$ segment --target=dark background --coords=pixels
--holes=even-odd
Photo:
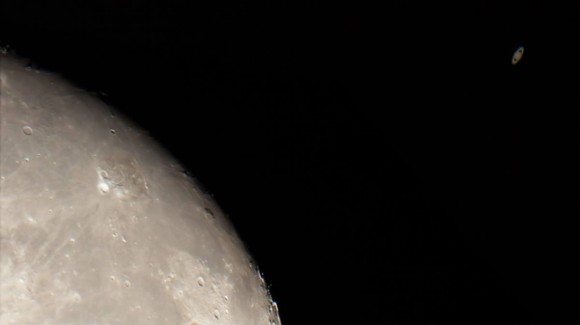
[[[0,8],[0,44],[20,55],[32,59],[31,66],[59,73],[80,86],[94,92],[140,124],[181,160],[228,214],[258,264],[278,304],[283,324],[403,324],[407,323],[532,324],[565,310],[566,273],[577,255],[571,252],[576,191],[571,190],[578,129],[568,114],[578,109],[577,30],[572,8],[532,1],[390,1],[374,5],[357,1],[79,1],[2,1]],[[519,45],[526,47],[520,64],[511,66],[511,55]]]

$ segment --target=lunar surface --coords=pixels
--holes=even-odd
[[[228,220],[213,200],[202,192],[192,177],[181,168],[179,163],[143,131],[92,95],[67,83],[56,75],[27,68],[23,62],[2,52],[0,59],[0,324],[99,324],[280,325],[276,304],[272,300],[263,279]]]

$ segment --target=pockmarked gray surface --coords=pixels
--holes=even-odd
[[[177,161],[142,130],[91,94],[64,81],[54,74],[27,68],[24,62],[1,53],[0,62],[0,324],[99,324],[276,325],[280,323],[276,304],[272,301],[263,279],[228,220],[213,200],[201,191],[195,180],[186,173]]]

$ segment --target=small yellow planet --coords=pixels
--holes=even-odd
[[[513,64],[511,65],[516,65],[522,58],[524,52],[524,48],[525,47],[521,46],[517,48],[512,57],[511,63]]]

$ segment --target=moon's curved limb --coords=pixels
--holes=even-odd
[[[115,114],[103,103],[86,92],[73,87],[54,75],[29,68],[0,49],[0,321],[1,325],[20,324],[92,324],[279,325],[277,305],[272,301],[264,281],[229,222],[213,200],[203,193],[193,179],[183,174],[183,168],[139,128]]]

